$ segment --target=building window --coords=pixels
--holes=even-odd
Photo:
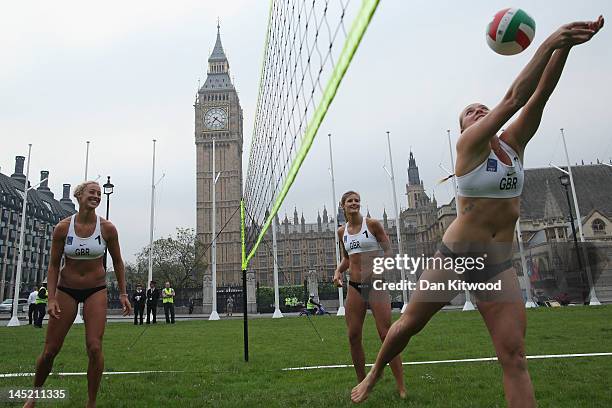
[[[601,219],[597,218],[592,223],[592,227],[594,234],[605,234],[605,224]]]
[[[299,266],[301,262],[300,261],[300,254],[294,254],[293,257],[293,266]]]
[[[309,266],[313,266],[317,264],[318,264],[316,254],[311,254],[309,257]]]

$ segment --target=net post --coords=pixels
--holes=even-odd
[[[242,272],[243,296],[243,324],[244,354],[244,358],[245,362],[249,362],[248,343],[248,327],[247,304],[247,296],[246,277],[247,272],[245,268]]]
[[[247,269],[245,241],[245,212],[244,201],[242,198],[240,204],[241,228],[241,244],[242,274],[242,282],[243,288],[242,292],[243,302],[243,332],[244,354],[244,359],[246,363],[249,359],[248,348],[248,326],[247,303],[247,292],[246,277]]]

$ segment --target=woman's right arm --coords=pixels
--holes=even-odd
[[[338,241],[340,246],[341,256],[341,261],[335,271],[333,281],[336,286],[343,286],[342,283],[343,279],[342,274],[348,270],[350,265],[348,253],[342,244],[343,235],[344,231],[342,227],[337,231],[339,240]]]
[[[61,311],[56,301],[56,290],[59,277],[60,264],[68,228],[67,222],[63,221],[57,224],[52,233],[52,240],[50,254],[50,258],[47,277],[47,287],[48,303],[47,307],[49,315],[58,319]]]
[[[462,135],[457,144],[457,150],[473,152],[486,149],[491,137],[496,134],[507,121],[527,103],[535,91],[546,68],[555,50],[586,42],[595,34],[594,30],[588,28],[588,22],[575,22],[563,26],[548,37],[539,47],[530,61],[523,69],[514,81],[500,103],[491,110],[488,114],[468,128]]]

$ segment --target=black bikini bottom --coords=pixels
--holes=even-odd
[[[367,296],[368,293],[372,287],[373,286],[369,283],[363,283],[349,280],[349,285],[356,289],[359,293],[365,295],[363,296]]]
[[[108,288],[105,284],[104,286],[100,286],[92,288],[80,289],[69,288],[62,286],[57,286],[57,290],[58,289],[71,296],[78,303],[84,302],[86,299],[95,293]]]
[[[493,264],[485,264],[484,268],[480,270],[475,268],[463,273],[463,280],[467,282],[487,282],[500,273],[509,269],[512,267],[512,259],[506,259],[508,260]],[[452,251],[442,242],[439,247],[438,250],[443,256],[455,259],[459,257],[475,257],[483,254],[474,254],[470,253],[462,254],[457,254]]]

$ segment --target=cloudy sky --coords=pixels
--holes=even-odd
[[[130,260],[148,242],[152,139],[157,139],[157,173],[166,175],[158,186],[156,237],[169,235],[177,227],[195,227],[195,159],[193,103],[198,81],[206,76],[206,61],[215,41],[217,16],[221,21],[222,40],[244,111],[245,169],[251,138],[269,1],[265,0],[185,1],[108,1],[95,4],[60,0],[52,2],[0,2],[0,165],[2,173],[12,174],[15,155],[27,155],[27,143],[33,143],[31,175],[37,181],[40,170],[50,170],[50,188],[60,196],[62,183],[76,184],[83,180],[86,141],[91,140],[89,178],[111,176],[116,188],[111,200],[111,219],[119,228],[125,259]],[[331,206],[330,186],[320,181],[328,179],[328,132],[333,134],[337,195],[348,189],[357,189],[373,216],[380,216],[384,207],[392,215],[392,192],[382,165],[387,161],[386,130],[390,131],[400,206],[405,207],[406,170],[410,149],[415,154],[427,192],[434,192],[440,204],[452,197],[451,184],[435,185],[444,174],[438,164],[450,167],[446,129],[456,138],[458,113],[466,104],[477,101],[494,106],[546,36],[565,22],[595,18],[599,14],[612,19],[612,4],[608,1],[515,1],[511,6],[523,7],[537,22],[535,43],[519,56],[503,57],[490,52],[484,40],[484,29],[494,12],[510,5],[501,1],[382,1],[358,51],[281,214],[293,212],[294,205],[312,222],[323,205]],[[564,127],[572,161],[610,160],[612,156],[609,97],[612,92],[612,31],[609,23],[591,42],[573,49],[559,85],[548,105],[539,132],[527,150],[525,166],[540,167],[564,161],[558,128]]]

